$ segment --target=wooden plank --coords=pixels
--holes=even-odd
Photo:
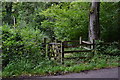
[[[84,49],[91,50],[91,49],[87,47],[83,47]]]
[[[61,63],[64,64],[64,42],[61,42]]]
[[[75,44],[77,45],[69,46],[64,45],[64,48],[70,48],[79,47],[85,45],[94,45],[92,44]]]
[[[93,38],[93,41],[92,44],[93,42],[92,49],[95,49],[95,40]],[[94,54],[91,56],[94,56],[95,52],[93,51],[92,53]]]
[[[67,58],[63,58],[66,59],[74,59],[78,58],[81,59],[90,58],[92,57],[71,57]]]
[[[48,44],[55,45],[60,45],[60,43],[50,43]]]
[[[66,42],[79,42],[79,40],[75,40],[73,41],[63,41]]]
[[[64,46],[64,48],[70,48],[79,47],[81,45],[77,45],[73,46]]]
[[[50,46],[49,43],[47,47],[48,47],[47,55],[50,61],[51,57],[50,50]]]
[[[83,43],[78,45],[93,45],[93,43],[85,44],[87,43]]]
[[[79,44],[82,44],[82,37],[80,35],[79,42],[80,40]],[[78,46],[81,48],[83,46]]]
[[[93,49],[95,49],[95,40],[93,38]]]
[[[79,44],[82,44],[82,37],[80,37],[79,40]]]
[[[69,53],[80,52],[91,52],[93,50],[77,50],[75,51],[64,51],[64,53]]]
[[[47,43],[46,45],[47,38],[44,38],[43,40],[44,46],[43,44],[43,48],[45,52],[43,55],[44,55],[44,58],[47,54]]]
[[[82,41],[82,43],[87,44],[93,44],[91,42],[87,41]]]
[[[111,43],[102,43],[100,44],[95,44],[98,45],[111,45]]]
[[[53,45],[51,44],[56,45],[54,44],[59,45],[60,45],[60,43],[56,43],[52,42],[54,43],[41,43],[44,45],[49,44]],[[94,43],[96,45],[111,45],[111,43],[106,43],[96,44]],[[84,45],[93,45],[93,43],[89,43],[90,44],[81,43],[83,44],[75,44],[77,45],[81,45],[79,46]],[[118,45],[117,43],[116,45]]]

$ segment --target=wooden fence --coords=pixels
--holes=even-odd
[[[46,43],[46,40],[48,39],[44,38],[44,42],[45,46],[44,44],[46,56],[50,57],[49,58],[50,60],[53,56],[54,59],[60,61],[63,65],[64,63],[64,57],[65,53],[69,53],[80,52],[95,52],[93,51],[95,47],[95,41],[93,40],[92,42],[86,41],[82,41],[82,40],[81,36],[80,39],[75,41],[61,41],[55,40],[54,42],[50,43]],[[77,47],[83,48],[86,50],[80,50],[66,51],[65,48],[74,48]],[[73,43],[79,43],[75,45],[68,44],[72,42]]]

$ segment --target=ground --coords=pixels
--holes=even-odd
[[[25,77],[15,78],[11,78],[12,80],[15,79],[13,80],[19,79],[23,80],[27,80],[31,79],[29,80],[37,79],[41,80],[42,79],[47,80],[49,78],[50,79],[51,78],[55,78],[53,79],[58,78],[119,78],[118,72],[120,68],[120,67],[117,67],[113,68],[107,68],[98,70],[94,70],[86,71],[78,73],[71,73],[64,75],[49,76],[44,76],[40,77],[42,76],[37,76]],[[8,79],[9,78],[5,79],[8,80]],[[5,80],[4,78],[3,80]]]

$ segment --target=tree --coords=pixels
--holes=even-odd
[[[100,19],[99,17],[100,23],[100,38],[106,42],[108,42],[119,41],[120,39],[119,34],[120,36],[120,26],[119,28],[120,23],[119,25],[120,20],[119,15],[120,17],[120,11],[119,13],[120,9],[120,4],[117,2],[111,2],[113,3],[109,2],[105,3],[107,2],[101,2],[100,5]]]
[[[7,13],[6,14],[3,19],[4,22],[8,24],[13,24],[12,15],[12,8],[13,2],[6,2],[4,3],[3,3],[5,11],[3,11]]]
[[[85,41],[86,39],[87,41],[88,25],[89,20],[88,16],[89,12],[88,14],[89,3],[85,3],[71,2],[68,3],[66,2],[58,4],[57,5],[55,4],[46,10],[42,12],[44,13],[41,14],[45,15],[45,18],[46,16],[48,20],[43,21],[42,23],[42,27],[46,27],[47,30],[48,26],[53,27],[53,30],[56,38],[60,40],[75,40],[79,39],[80,36],[85,36],[83,37]]]
[[[92,3],[90,11],[90,18],[89,31],[89,40],[92,42],[93,39],[98,40],[100,37],[100,33],[99,20],[99,12],[100,6],[100,2],[95,2],[95,0],[92,0]]]

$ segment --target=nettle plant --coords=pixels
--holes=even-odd
[[[40,59],[41,53],[41,49],[40,47],[42,46],[40,46],[42,42],[42,37],[43,39],[44,34],[38,29],[35,30],[34,28],[30,27],[22,27],[18,26],[15,28],[12,27],[7,25],[3,25],[2,32],[3,30],[2,39],[3,47],[2,45],[3,55],[2,56],[3,60],[3,65],[6,65],[10,62],[8,61],[12,61],[21,57],[24,56],[28,58],[36,58],[33,56],[37,56],[35,55],[39,56]]]
[[[119,55],[120,53],[120,44],[118,42],[114,42],[110,43],[107,45],[106,44],[104,45],[105,42],[100,40],[97,40],[96,42],[96,46],[95,50],[96,48],[96,53],[103,54],[114,55],[112,56],[117,55]],[[98,44],[98,45],[97,46],[97,44]]]

